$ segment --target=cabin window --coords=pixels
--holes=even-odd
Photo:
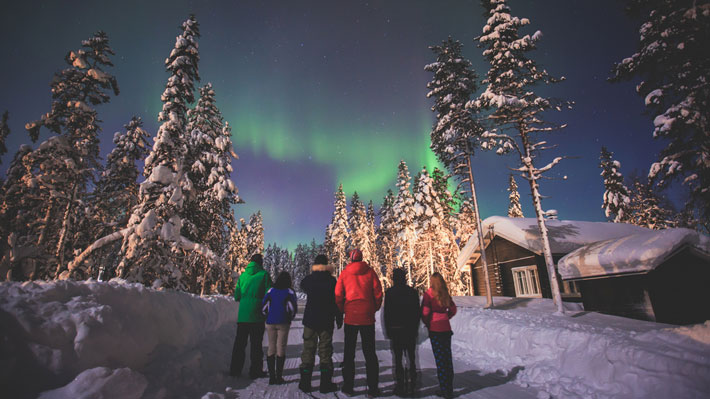
[[[562,286],[562,296],[577,297],[581,297],[581,294],[578,285],[576,281],[563,281]]]
[[[516,295],[518,297],[541,297],[540,283],[536,266],[532,265],[533,266],[528,266],[512,268],[512,271]]]

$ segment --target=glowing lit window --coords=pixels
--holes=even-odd
[[[512,269],[513,278],[515,287],[516,297],[541,297],[540,285],[537,269],[535,265],[531,266],[517,267]]]

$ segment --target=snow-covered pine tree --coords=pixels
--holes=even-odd
[[[236,158],[231,141],[231,129],[228,123],[224,123],[222,116],[216,104],[213,86],[209,83],[199,90],[200,96],[194,109],[188,110],[188,120],[187,131],[189,132],[186,161],[189,166],[188,175],[193,185],[194,194],[186,199],[182,212],[183,222],[183,235],[194,241],[201,241],[215,253],[222,254],[229,245],[229,232],[227,227],[232,217],[231,205],[240,202],[237,189],[231,180],[232,160]],[[193,271],[199,275],[200,292],[204,293],[206,288],[212,285],[218,280],[226,278],[224,271],[209,263],[202,262],[197,254],[188,255],[197,269]]]
[[[230,241],[227,259],[227,264],[232,273],[232,275],[240,273],[247,263],[248,259],[246,235],[247,229],[245,220],[240,217],[238,226],[236,222],[230,222]]]
[[[263,219],[260,210],[255,214],[251,215],[250,219],[246,227],[246,245],[247,259],[248,259],[255,254],[260,254],[264,252],[264,238]]]
[[[471,236],[476,233],[475,213],[473,207],[471,199],[466,198],[460,203],[459,212],[456,216],[456,237],[459,244],[459,248],[462,249],[466,244]]]
[[[417,259],[415,263],[420,266],[415,270],[415,284],[421,292],[429,287],[429,276],[436,271],[440,272],[448,284],[453,280],[444,263],[441,255],[442,244],[447,238],[443,226],[445,215],[433,186],[433,182],[425,166],[415,178],[415,184],[413,190],[415,217],[414,221],[417,234],[417,243],[415,251]]]
[[[67,258],[72,256],[72,247],[83,245],[75,242],[67,244],[77,231],[76,221],[84,218],[82,203],[88,186],[94,182],[96,172],[99,168],[99,120],[94,106],[109,102],[111,92],[118,96],[119,91],[116,79],[104,70],[113,65],[108,57],[115,52],[109,47],[107,34],[100,31],[82,42],[82,48],[68,53],[64,59],[69,67],[57,73],[50,84],[53,99],[50,111],[42,116],[40,120],[25,125],[33,141],[37,140],[42,126],[59,135],[63,139],[47,140],[40,146],[42,154],[33,155],[35,162],[32,168],[43,191],[46,214],[51,215],[42,229],[53,233],[39,246],[45,248],[51,263],[57,265],[54,270],[47,269],[39,278],[56,278],[65,267]],[[57,169],[46,169],[51,164],[56,165],[65,164]],[[50,180],[56,184],[48,185]]]
[[[515,218],[520,218],[524,217],[522,209],[520,202],[520,196],[518,190],[518,186],[512,173],[509,177],[509,186],[507,190],[510,192],[509,197],[508,217]]]
[[[612,159],[613,153],[609,152],[606,147],[602,146],[601,150],[599,167],[602,169],[601,174],[605,188],[602,207],[606,217],[616,223],[622,223],[628,221],[628,213],[627,209],[630,203],[629,192],[623,181],[624,179],[619,170],[621,166],[619,162]]]
[[[343,189],[342,184],[340,184],[335,194],[334,205],[334,211],[331,223],[327,228],[326,241],[327,239],[327,245],[330,249],[329,258],[331,262],[334,266],[337,274],[339,274],[347,263],[347,249],[350,236],[348,229],[348,215],[346,198]]]
[[[414,207],[415,202],[410,190],[411,180],[407,165],[402,159],[398,167],[398,176],[397,180],[398,194],[393,205],[395,235],[396,239],[397,263],[398,267],[407,267],[409,282],[410,286],[413,282],[413,273],[419,265],[415,264],[415,247],[417,244],[417,236],[415,220],[416,215]]]
[[[84,233],[88,238],[88,242],[92,243],[106,235],[126,227],[133,208],[139,201],[138,191],[139,187],[137,180],[139,173],[136,162],[145,158],[149,150],[148,134],[142,127],[142,122],[140,118],[134,116],[125,127],[125,133],[116,132],[113,138],[114,148],[108,156],[106,165],[103,170],[93,192],[87,195],[88,206],[85,218],[78,223],[79,231]],[[71,277],[77,279],[99,276],[99,269],[103,268],[100,278],[106,278],[116,266],[116,253],[120,248],[120,243],[113,243],[102,248],[101,255],[97,255],[71,271]]]
[[[670,209],[669,203],[664,203],[655,191],[652,183],[636,176],[631,179],[632,183],[629,195],[629,202],[625,222],[636,225],[652,229],[660,229],[676,227],[677,222],[675,212]]]
[[[432,110],[436,112],[437,123],[433,127],[431,135],[431,147],[438,158],[459,180],[460,187],[469,192],[475,212],[475,224],[480,227],[480,222],[471,159],[474,154],[474,150],[484,130],[478,121],[472,117],[471,112],[467,107],[467,103],[477,88],[476,83],[477,77],[468,60],[463,57],[461,43],[450,38],[439,46],[431,46],[432,51],[437,55],[437,61],[426,66],[425,69],[434,73],[434,79],[426,85],[431,90],[426,96],[436,98]],[[492,306],[493,302],[488,274],[489,270],[485,252],[481,250],[481,260],[484,266],[484,276],[486,288],[487,306]],[[484,248],[483,237],[478,227],[479,247]],[[463,184],[468,183],[468,188]]]
[[[290,271],[294,288],[295,289],[300,291],[300,283],[309,273],[315,256],[312,255],[313,248],[306,244],[298,244],[293,254],[293,263],[292,268]],[[315,242],[311,243],[315,246]]]
[[[483,4],[490,16],[478,41],[484,49],[483,54],[491,66],[484,81],[487,86],[484,92],[476,99],[467,103],[467,107],[475,111],[481,109],[489,110],[488,120],[492,128],[483,134],[482,138],[487,141],[481,145],[489,148],[496,147],[498,155],[513,152],[518,155],[520,163],[518,170],[530,185],[533,203],[541,236],[544,257],[547,267],[553,300],[556,304],[558,313],[563,313],[562,302],[558,283],[557,274],[551,252],[541,201],[542,197],[539,190],[539,180],[543,174],[558,164],[564,157],[557,157],[543,167],[535,166],[543,150],[550,148],[544,140],[536,138],[538,133],[546,133],[566,126],[546,121],[543,117],[545,111],[560,110],[565,103],[555,99],[543,97],[537,94],[535,90],[542,86],[561,81],[550,76],[546,70],[539,67],[533,59],[529,58],[528,53],[536,48],[536,44],[542,36],[540,30],[531,35],[520,36],[518,30],[529,23],[528,18],[520,18],[512,16],[506,0],[491,0]]]
[[[209,83],[199,90],[200,96],[194,109],[188,110],[188,143],[187,162],[190,166],[188,174],[193,185],[195,194],[192,198],[186,201],[183,211],[186,219],[192,227],[192,233],[183,227],[185,234],[193,234],[187,238],[197,239],[201,238],[214,252],[222,253],[227,241],[225,225],[232,217],[231,206],[239,202],[238,191],[230,177],[232,171],[231,162],[236,156],[231,143],[231,127],[223,122],[222,116],[216,104],[213,86]]]
[[[194,101],[194,81],[199,80],[198,67],[199,58],[197,40],[199,36],[199,26],[193,14],[181,26],[182,33],[176,38],[175,46],[164,63],[170,75],[162,96],[163,108],[159,115],[160,126],[152,149],[145,161],[144,174],[147,178],[140,186],[140,201],[131,215],[123,242],[117,275],[131,281],[138,281],[148,285],[187,288],[183,279],[185,272],[184,251],[194,250],[204,255],[209,262],[221,263],[221,259],[205,246],[193,242],[181,235],[182,223],[181,215],[185,196],[191,195],[192,185],[187,173],[189,166],[185,162],[188,138],[186,113],[189,104]]]
[[[263,252],[263,266],[270,276],[272,281],[275,279],[277,271],[276,269],[280,261],[281,254],[281,250],[275,243],[271,243],[266,246]]]
[[[375,209],[372,200],[370,200],[367,207],[366,214],[366,230],[365,228],[368,244],[370,257],[368,261],[369,265],[375,270],[382,283],[383,277],[382,270],[377,253],[377,241],[376,230]]]
[[[47,221],[39,214],[45,205],[42,191],[32,171],[34,153],[29,145],[22,145],[15,154],[6,173],[6,179],[0,190],[0,197],[2,201],[0,208],[0,248],[3,254],[0,260],[0,280],[31,280],[38,278],[47,262],[45,249],[38,245],[39,237],[43,234]]]
[[[137,180],[139,173],[136,162],[144,159],[148,154],[150,147],[148,139],[148,134],[143,128],[141,118],[134,116],[125,127],[125,134],[115,133],[113,139],[115,147],[107,157],[107,164],[95,189],[97,201],[103,215],[102,220],[109,223],[102,233],[103,234],[113,231],[126,225],[132,209],[138,202],[138,195],[139,187]]]
[[[639,30],[640,40],[637,52],[614,66],[614,81],[642,78],[642,82],[635,88],[643,99],[653,118],[653,137],[663,140],[668,144],[660,152],[658,161],[652,164],[648,177],[664,189],[673,181],[680,181],[690,189],[690,195],[686,206],[694,211],[706,231],[710,231],[710,139],[710,56],[708,48],[710,41],[710,0],[629,0],[629,10],[640,17],[643,22]]]
[[[449,190],[449,181],[450,175],[448,175],[443,171],[436,167],[435,167],[431,173],[431,177],[434,191],[436,194],[444,215],[443,223],[445,227],[453,231],[453,221],[455,213],[456,200],[453,194]]]
[[[387,288],[392,285],[392,272],[397,263],[397,253],[396,249],[397,239],[397,230],[394,209],[395,198],[391,189],[388,189],[387,195],[384,198],[383,203],[379,210],[380,216],[380,223],[376,231],[376,237],[377,243],[376,248],[378,261],[383,271],[383,287]]]
[[[359,248],[363,255],[363,260],[369,263],[373,261],[374,256],[374,252],[370,246],[371,242],[371,238],[368,218],[366,208],[360,199],[356,191],[351,198],[351,204],[349,218],[348,220],[350,229],[350,244],[351,248]]]

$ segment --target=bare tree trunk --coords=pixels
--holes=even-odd
[[[546,227],[543,215],[537,181],[531,178],[530,183],[533,196],[533,201],[536,213],[537,223],[541,236],[543,248],[543,253],[550,282],[553,300],[556,305],[558,313],[564,313],[555,266],[554,261],[552,257],[548,235],[548,231]]]
[[[491,287],[489,276],[487,259],[486,258],[484,238],[483,236],[479,210],[477,200],[471,162],[471,158],[469,155],[466,159],[469,176],[468,176],[470,185],[471,195],[473,202],[476,226],[479,242],[479,246],[481,253],[481,259],[483,267],[486,291],[486,308],[489,308],[493,306]],[[473,267],[471,267],[471,277],[473,277]]]
[[[530,154],[530,147],[526,135],[521,131],[521,136],[525,151],[525,158],[522,160],[527,169],[528,175],[536,216],[537,222],[541,237],[543,249],[543,254],[545,261],[549,279],[553,301],[557,308],[557,313],[564,314],[554,261],[551,252],[548,234],[544,219],[544,213],[542,209],[538,184],[537,182],[538,178],[535,173]]]
[[[40,247],[42,246],[45,240],[46,234],[46,232],[48,228],[48,223],[51,216],[51,212],[53,207],[53,202],[55,202],[51,199],[50,198],[49,202],[45,216],[42,222],[42,230],[38,239],[38,244],[36,244]]]
[[[62,227],[59,236],[59,240],[57,246],[56,252],[56,256],[58,261],[57,268],[55,274],[55,279],[59,278],[59,276],[63,268],[64,262],[64,246],[66,241],[66,237],[69,227],[70,212],[76,197],[78,186],[75,182],[72,191],[72,195],[70,201],[68,202],[63,215]]]

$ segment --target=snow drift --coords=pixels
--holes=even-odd
[[[497,309],[484,310],[485,298],[477,297],[455,298],[462,307],[459,313],[451,322],[454,333],[452,345],[459,358],[485,371],[506,370],[518,370],[515,382],[521,385],[534,387],[555,397],[631,397],[680,398],[709,397],[710,387],[710,322],[690,327],[679,327],[583,311],[574,308],[580,305],[567,303],[567,316],[553,316],[554,305],[549,299],[496,298]]]
[[[228,297],[200,297],[180,292],[151,290],[139,284],[128,284],[118,279],[107,283],[92,281],[83,282],[63,281],[52,282],[0,283],[0,315],[2,322],[2,344],[0,348],[3,392],[9,392],[11,397],[32,396],[43,390],[59,387],[69,382],[82,371],[103,367],[108,369],[94,371],[84,376],[88,379],[105,381],[120,380],[140,381],[143,377],[137,372],[149,369],[149,365],[163,361],[168,353],[183,353],[193,348],[208,334],[228,325],[233,332],[236,325],[237,304]],[[79,397],[67,389],[65,397]],[[106,383],[107,389],[116,384]]]

